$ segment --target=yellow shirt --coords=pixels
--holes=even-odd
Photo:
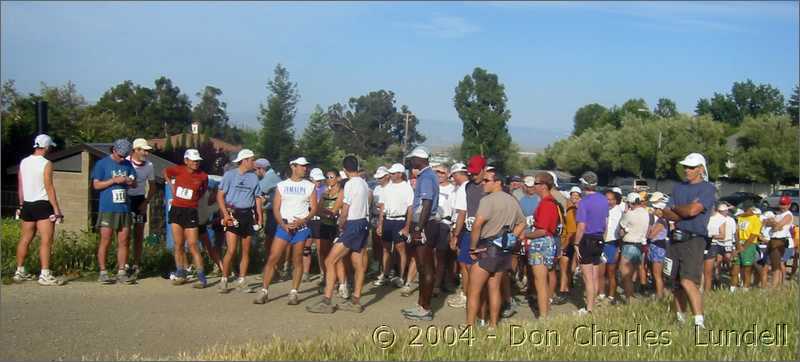
[[[738,230],[740,243],[744,243],[753,235],[759,236],[761,233],[762,223],[759,215],[749,215],[751,216],[739,217],[738,220]],[[757,237],[755,243],[758,243],[758,239]]]

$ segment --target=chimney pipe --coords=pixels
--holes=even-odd
[[[43,134],[47,132],[48,128],[48,103],[45,101],[38,101],[36,107],[36,115],[38,130],[38,134]]]

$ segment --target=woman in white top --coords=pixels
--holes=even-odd
[[[24,263],[29,245],[38,230],[40,234],[40,248],[39,252],[41,271],[38,281],[39,285],[49,286],[63,284],[53,276],[49,267],[51,247],[54,233],[54,224],[57,220],[59,224],[63,219],[56,195],[53,180],[53,164],[44,157],[49,151],[50,147],[57,146],[47,134],[41,134],[36,137],[31,155],[21,161],[18,172],[18,186],[19,208],[17,212],[17,217],[22,219],[22,227],[20,239],[18,243],[16,256],[17,268],[13,278],[16,283],[31,280],[35,277],[25,271]]]
[[[292,280],[292,288],[289,293],[288,305],[299,305],[298,290],[302,276],[302,255],[305,242],[310,236],[310,230],[306,224],[316,214],[317,200],[315,193],[315,184],[305,178],[306,170],[309,163],[304,157],[300,157],[290,162],[291,177],[277,184],[273,201],[273,212],[278,225],[271,248],[268,260],[264,268],[263,277],[263,289],[254,302],[259,305],[267,302],[268,298],[268,289],[277,265],[287,246],[291,246],[291,254],[293,267]]]
[[[790,230],[794,217],[790,210],[791,200],[790,196],[783,196],[779,201],[779,211],[771,225],[772,225],[771,237],[768,246],[768,253],[773,275],[772,286],[775,287],[782,285],[785,272],[785,265],[783,258],[785,250],[792,242]]]

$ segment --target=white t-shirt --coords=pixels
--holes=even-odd
[[[724,245],[724,240],[713,239],[713,237],[719,234],[721,226],[724,224],[726,229],[726,233],[729,226],[727,222],[727,217],[716,212],[709,218],[709,220],[707,228],[709,237],[712,237],[712,244]],[[727,235],[723,235],[724,238]]]
[[[464,184],[457,186],[454,195],[450,198],[451,202],[451,206],[452,216],[453,222],[456,222],[457,212],[458,210],[466,212],[467,208],[466,181]]]
[[[128,196],[141,196],[145,195],[145,185],[150,181],[154,180],[154,168],[152,162],[148,160],[140,166],[128,156],[126,159],[130,161],[134,168],[136,172],[136,180],[137,184],[136,188],[128,188]]]
[[[311,182],[307,180],[293,181],[289,178],[277,184],[276,188],[280,194],[281,200],[281,204],[280,211],[281,217],[291,223],[296,219],[303,218],[309,215],[310,209],[310,200],[315,191],[315,185]]]
[[[343,202],[349,205],[349,211],[347,216],[347,220],[353,220],[366,219],[368,214],[369,188],[367,183],[360,177],[352,177],[346,183],[343,191],[344,193],[344,198]]]
[[[773,231],[771,237],[774,238],[791,238],[790,228],[793,220],[793,216],[791,212],[787,210],[786,212],[776,215],[774,219],[776,223],[783,221],[784,217],[789,216],[792,221],[785,225],[780,229]]]
[[[407,213],[407,209],[413,204],[414,192],[409,183],[405,181],[398,183],[390,182],[384,187],[382,187],[379,203],[384,205],[384,212],[385,218],[394,218],[405,217]]]
[[[44,172],[46,165],[50,162],[44,156],[36,155],[30,155],[21,161],[19,169],[19,173],[22,180],[23,202],[45,201],[49,200],[44,183]]]
[[[606,231],[604,235],[604,241],[606,242],[613,241],[618,239],[617,233],[624,209],[624,206],[620,204],[610,209],[607,220],[607,226]]]
[[[455,196],[455,185],[448,183],[445,186],[439,185],[439,197],[438,202],[437,215],[440,219],[444,219],[446,217],[451,217],[452,213],[451,203],[452,204],[450,199]]]
[[[735,237],[737,230],[737,226],[736,221],[732,216],[728,216],[724,218],[726,223],[725,238],[723,246],[728,246],[732,247],[734,244]]]
[[[762,224],[761,237],[762,240],[770,240],[770,237],[772,233],[772,228],[771,226],[767,226],[765,222],[771,219],[772,218],[768,218],[763,215],[761,217]]]
[[[626,232],[622,239],[624,242],[645,244],[646,240],[646,235],[649,228],[649,214],[644,207],[638,207],[638,208],[628,211],[623,215],[620,221],[619,226],[625,230]]]

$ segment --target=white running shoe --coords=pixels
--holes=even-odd
[[[374,283],[372,284],[377,287],[383,286],[386,282],[386,279],[383,274],[380,274]]]
[[[339,297],[343,299],[347,299],[349,297],[349,293],[348,288],[346,283],[342,283],[339,287]]]
[[[44,286],[57,286],[62,284],[60,280],[54,277],[54,276],[50,274],[48,275],[40,275],[39,279],[38,280],[38,284]]]

